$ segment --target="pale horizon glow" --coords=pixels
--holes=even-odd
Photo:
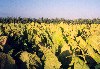
[[[46,18],[66,18],[70,19],[81,18],[100,18],[100,0],[0,0],[0,17],[8,17],[6,16],[13,17],[20,17],[18,16],[24,17],[39,18],[43,17]]]

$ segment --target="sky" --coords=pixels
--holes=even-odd
[[[24,17],[39,18],[43,17],[46,18],[66,18],[70,19],[83,18],[100,18],[100,0],[0,0],[0,17],[8,17],[6,16],[13,17]]]

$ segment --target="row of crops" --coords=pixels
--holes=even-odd
[[[55,24],[51,23],[50,24],[42,23],[40,24],[32,22],[33,23],[20,24],[16,23],[4,24],[0,23],[0,42],[2,41],[4,42],[5,40],[5,43],[0,43],[1,52],[5,53],[5,54],[10,56],[10,61],[11,59],[15,61],[16,62],[12,64],[16,66],[15,69],[99,69],[100,67],[100,24],[67,24],[62,22],[60,23]]]

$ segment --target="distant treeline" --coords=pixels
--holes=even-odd
[[[42,17],[42,18],[35,19],[37,18],[29,18],[15,17],[0,17],[0,23],[29,23],[33,22],[42,23],[58,23],[62,22],[70,24],[70,23],[75,24],[100,24],[100,19],[99,18],[89,19],[80,19],[82,18],[71,20],[71,19],[57,18],[53,19],[45,18]]]

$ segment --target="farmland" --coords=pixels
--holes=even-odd
[[[98,23],[84,23],[86,24],[78,23],[75,24],[71,23],[67,23],[63,21],[59,21],[58,23],[44,23],[40,22],[22,23],[0,23],[0,44],[1,52],[2,52],[10,56],[10,60],[11,59],[16,62],[10,65],[15,65],[15,67],[13,66],[15,69],[99,69],[100,67],[100,24]]]

